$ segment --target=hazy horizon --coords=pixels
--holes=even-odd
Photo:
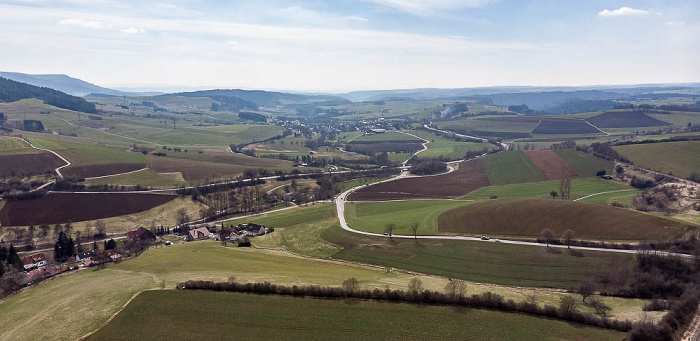
[[[66,74],[101,86],[119,89],[183,89],[232,88],[337,93],[368,90],[510,86],[597,86],[700,82],[700,4],[693,1],[587,1],[583,3],[563,3],[554,1],[456,0],[272,1],[222,3],[215,1],[194,2],[187,0],[165,2],[45,0],[0,0],[0,18],[5,29],[0,33],[0,44],[7,53],[0,64],[0,70],[33,74]]]

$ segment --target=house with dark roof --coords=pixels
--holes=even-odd
[[[81,252],[77,253],[75,257],[76,262],[80,262],[91,261],[92,259],[95,255],[95,251],[93,250],[88,250],[90,251]]]
[[[246,224],[240,224],[236,226],[235,230],[239,232],[239,234],[244,234],[250,237],[264,235],[266,232],[265,226],[256,224],[254,223],[248,223]]]
[[[127,232],[126,237],[128,242],[129,241],[153,241],[157,238],[156,237],[152,232],[147,229],[143,227],[141,227],[137,229],[132,231]]]

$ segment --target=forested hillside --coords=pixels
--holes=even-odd
[[[28,98],[36,98],[42,100],[47,104],[61,108],[89,113],[96,113],[96,109],[95,105],[81,98],[73,96],[67,94],[50,88],[40,87],[14,81],[0,77],[0,101],[7,102],[11,102]]]

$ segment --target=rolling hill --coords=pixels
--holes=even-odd
[[[131,96],[152,95],[157,93],[146,93],[124,92],[99,86],[85,81],[62,74],[28,74],[13,72],[0,72],[0,77],[40,87],[50,88],[56,90],[75,96],[84,96],[90,94],[99,94],[119,96]]]
[[[0,101],[5,102],[12,102],[29,98],[36,98],[42,100],[47,104],[55,106],[60,108],[89,113],[97,113],[96,108],[94,104],[89,102],[82,98],[70,95],[60,91],[45,87],[40,87],[0,77]]]

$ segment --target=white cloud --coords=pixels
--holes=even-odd
[[[78,19],[63,19],[65,20],[60,20],[58,24],[68,26],[73,26],[85,28],[98,29],[105,28],[106,24],[102,22],[96,21],[89,21]]]
[[[611,17],[632,16],[639,16],[648,15],[650,12],[646,10],[630,8],[631,7],[621,7],[621,8],[613,10],[604,9],[604,10],[598,13],[598,16],[605,17]]]
[[[678,22],[670,21],[665,23],[666,26],[678,27],[679,26],[684,26],[687,24],[684,22]]]
[[[494,0],[368,0],[375,3],[408,12],[416,15],[425,16],[438,14],[440,11],[468,8],[482,7],[490,3],[495,2]]]
[[[228,45],[236,45],[241,44],[237,41],[234,40],[230,40],[225,43]]]
[[[120,30],[121,32],[130,34],[134,34],[145,33],[145,30],[140,28],[137,28],[132,27],[128,28]]]

